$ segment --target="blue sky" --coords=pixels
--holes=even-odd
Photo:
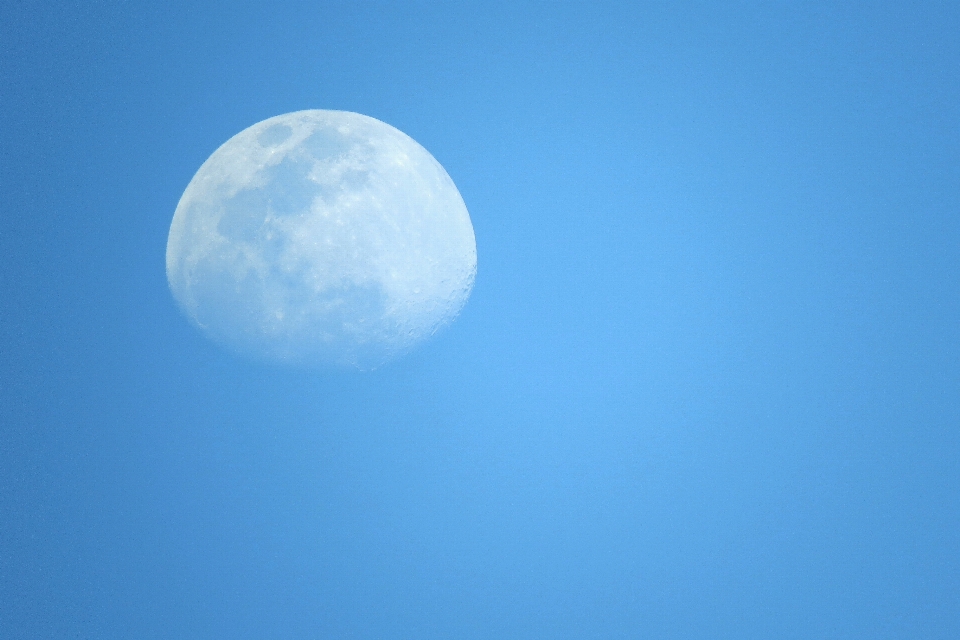
[[[953,3],[391,3],[26,3],[0,7],[0,453],[0,637],[12,638],[956,638],[960,633],[960,13]],[[214,346],[181,317],[165,283],[163,248],[176,202],[199,165],[231,135],[269,116],[308,108],[353,110],[383,120],[415,138],[442,163],[461,191],[477,231],[478,273],[474,293],[457,322],[409,357],[373,373],[311,373],[246,362]]]

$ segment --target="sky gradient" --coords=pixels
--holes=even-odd
[[[0,475],[0,638],[378,638],[736,638],[960,638],[960,7],[954,3],[481,3],[109,2],[3,2],[0,9]],[[346,109],[381,119],[417,140],[445,167],[463,196],[477,234],[476,288],[458,320],[412,355],[374,372],[314,373],[248,362],[210,343],[179,314],[163,273],[167,232],[179,198],[201,163],[229,137],[264,118],[301,109]]]

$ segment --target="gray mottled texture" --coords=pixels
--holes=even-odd
[[[469,296],[476,271],[476,246],[470,217],[456,187],[439,163],[422,147],[400,131],[373,118],[349,112],[313,110],[276,116],[246,129],[222,145],[199,169],[179,201],[169,232],[166,261],[169,286],[185,314],[216,341],[247,354],[268,360],[309,365],[348,365],[371,369],[406,351],[454,318]]]

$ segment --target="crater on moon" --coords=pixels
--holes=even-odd
[[[226,142],[198,169],[179,202],[170,228],[166,256],[167,277],[172,292],[184,313],[213,340],[246,354],[271,361],[308,365],[350,365],[369,370],[403,353],[455,318],[470,294],[476,270],[476,247],[472,224],[460,194],[442,166],[422,147],[397,129],[372,118],[351,112],[314,110],[283,114],[251,126]]]

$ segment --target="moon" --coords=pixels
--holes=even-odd
[[[450,176],[428,151],[402,132],[372,117],[344,111],[308,110],[271,117],[236,134],[213,153],[196,172],[179,201],[169,231],[166,253],[166,273],[171,292],[185,315],[214,341],[245,355],[272,362],[297,365],[376,368],[411,349],[457,317],[473,288],[477,261],[475,235],[467,208]]]

